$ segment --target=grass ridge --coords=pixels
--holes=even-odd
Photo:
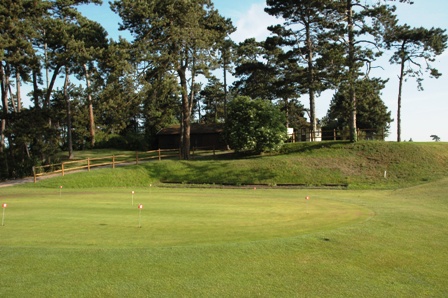
[[[325,187],[332,186],[356,189],[395,189],[437,180],[448,175],[448,143],[419,143],[407,142],[403,143],[366,141],[354,143],[335,141],[336,142],[297,143],[285,145],[278,154],[240,157],[226,154],[215,159],[197,159],[189,161],[165,160],[112,169],[101,169],[85,173],[75,173],[62,177],[41,181],[36,185],[42,187],[56,187],[63,184],[67,187],[78,188],[101,187],[122,187],[135,186],[146,187],[163,183],[171,184],[224,186],[265,185],[273,187],[284,185],[307,187]]]

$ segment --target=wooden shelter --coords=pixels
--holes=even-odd
[[[191,149],[197,148],[211,150],[215,149],[218,150],[223,150],[228,149],[224,139],[224,124],[204,124],[192,123],[190,131],[190,143]],[[157,134],[158,147],[161,149],[178,149],[180,146],[180,125],[173,125],[159,131]]]

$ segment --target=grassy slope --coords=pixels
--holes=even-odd
[[[153,162],[123,168],[94,170],[95,174],[87,175],[80,173],[39,182],[42,187],[55,187],[62,184],[66,187],[78,188],[82,187],[121,186],[147,186],[161,182],[173,183],[222,184],[242,185],[249,184],[266,184],[270,185],[291,184],[311,186],[334,185],[347,185],[351,188],[367,188],[386,189],[403,187],[429,181],[434,181],[448,174],[448,143],[423,143],[359,142],[355,144],[344,142],[323,142],[319,143],[298,143],[285,145],[280,155],[250,157],[235,159],[198,160],[188,161],[167,160],[159,162]],[[383,178],[387,170],[387,179]]]

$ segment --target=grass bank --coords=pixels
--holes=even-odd
[[[96,170],[89,173],[78,173],[37,183],[42,187],[56,187],[60,185],[73,188],[105,187],[110,186],[120,187],[135,186],[146,187],[152,184],[169,183],[218,185],[255,185],[260,184],[272,186],[287,185],[294,185],[308,187],[319,187],[332,186],[355,189],[394,189],[437,180],[448,175],[448,143],[370,142],[354,143],[340,142],[298,143],[285,145],[280,153],[275,155],[240,157],[230,154],[218,155],[214,157],[209,156],[205,159],[198,158],[191,161],[165,160],[145,163],[140,165],[121,168]],[[82,154],[92,156],[92,152]]]

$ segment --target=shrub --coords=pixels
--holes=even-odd
[[[231,101],[228,106],[228,116],[226,126],[226,138],[231,148],[238,152],[250,152],[259,153],[278,150],[287,138],[287,133],[285,123],[285,116],[278,108],[269,101],[260,99],[252,100],[252,98],[240,96]]]

